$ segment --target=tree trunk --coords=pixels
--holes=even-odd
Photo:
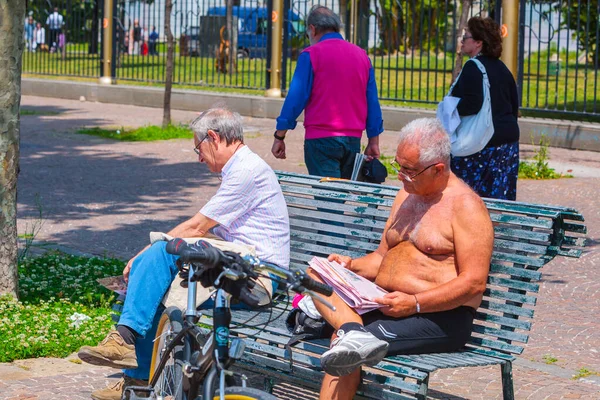
[[[17,178],[19,170],[19,139],[20,131],[19,110],[20,106],[22,55],[24,47],[23,32],[24,34],[25,4],[24,0],[0,0],[0,166],[0,294],[11,294],[16,297],[18,292],[17,255],[17,235],[16,214]]]
[[[165,87],[164,102],[163,119],[162,126],[165,130],[171,122],[171,96],[173,75],[174,53],[174,40],[171,27],[172,0],[165,0],[165,35],[167,39],[167,53],[165,75]]]
[[[471,8],[473,0],[463,0],[462,6],[462,10],[458,28],[457,32],[456,43],[456,53],[457,55],[454,69],[452,73],[452,82],[454,82],[462,68],[462,62],[463,58],[461,41],[462,39],[461,37],[466,29],[468,20],[469,12]]]

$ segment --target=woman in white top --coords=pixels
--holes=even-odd
[[[36,50],[39,46],[41,50],[45,43],[45,28],[40,25],[42,24],[38,22],[36,26],[36,28],[34,32],[34,42],[33,46]]]

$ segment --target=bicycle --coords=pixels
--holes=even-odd
[[[161,316],[154,344],[149,387],[130,386],[124,389],[123,399],[198,400],[214,399],[225,400],[277,400],[274,396],[261,390],[247,387],[247,376],[231,370],[232,365],[244,355],[245,343],[243,339],[230,336],[231,310],[230,297],[239,300],[252,308],[258,306],[259,300],[251,291],[259,274],[256,269],[270,272],[270,278],[284,285],[286,289],[307,295],[335,310],[333,306],[315,292],[329,296],[332,292],[332,287],[313,280],[302,271],[285,269],[250,256],[242,257],[237,253],[219,250],[202,240],[191,246],[181,239],[173,239],[166,245],[167,252],[180,256],[178,263],[179,275],[187,284],[188,294],[185,312],[176,307],[168,307]],[[198,312],[196,302],[197,280],[205,286],[211,285],[217,288],[213,308],[213,329],[207,329],[197,325],[202,314]],[[138,393],[146,393],[149,397],[138,397]],[[235,382],[239,380],[243,383],[240,387]]]

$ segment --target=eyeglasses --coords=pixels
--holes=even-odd
[[[410,182],[414,182],[415,178],[424,172],[428,169],[438,164],[439,163],[435,163],[428,166],[416,174],[410,175],[402,171],[403,167],[405,170],[406,168],[402,166],[394,160],[390,164],[392,168],[398,175],[403,177],[406,181]]]
[[[200,147],[203,141],[207,139],[209,137],[208,134],[208,130],[205,136],[194,148],[194,152],[198,155],[200,155]],[[208,129],[215,132],[219,132],[219,130],[215,129]]]
[[[465,35],[462,36],[462,40],[464,41],[468,39],[473,38],[473,36],[470,36],[465,34]]]

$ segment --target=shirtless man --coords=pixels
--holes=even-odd
[[[321,389],[320,399],[352,399],[360,382],[360,366],[375,365],[387,354],[411,354],[454,351],[460,349],[470,337],[475,311],[481,302],[487,279],[493,244],[493,228],[487,209],[478,195],[450,171],[450,144],[447,134],[437,119],[418,119],[405,126],[400,133],[394,166],[404,186],[396,197],[379,246],[375,252],[354,260],[347,256],[332,254],[328,258],[345,264],[347,268],[375,282],[390,293],[375,301],[385,306],[376,311],[359,315],[334,293],[329,299],[338,309],[334,312],[317,302],[315,304],[321,314],[336,330],[329,350],[322,355],[321,364],[326,373]],[[308,271],[316,279],[320,279],[314,271]]]

